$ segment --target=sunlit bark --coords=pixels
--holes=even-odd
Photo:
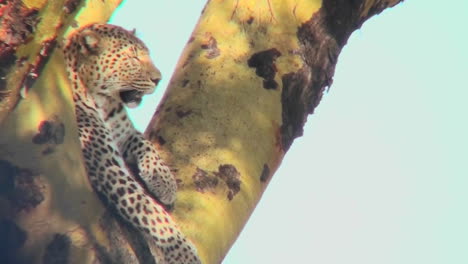
[[[151,140],[167,151],[168,158],[177,170],[181,185],[174,215],[189,237],[193,239],[206,263],[219,263],[232,245],[258,202],[269,181],[295,138],[301,135],[307,117],[319,103],[325,88],[331,84],[338,55],[352,32],[361,26],[366,19],[400,1],[296,0],[264,0],[260,1],[212,0],[207,5],[180,59],[167,91],[146,133]],[[270,237],[264,239],[275,239],[274,229]],[[294,190],[284,190],[288,194]]]
[[[166,94],[147,130],[147,136],[164,151],[165,157],[176,170],[180,185],[177,202],[172,213],[184,232],[197,246],[204,263],[220,263],[234,242],[294,139],[302,134],[302,129],[307,117],[319,103],[324,89],[331,84],[338,55],[352,32],[371,16],[396,4],[401,0],[260,0],[252,1],[230,0],[210,0],[205,8],[198,24],[184,51]],[[105,208],[89,185],[81,158],[69,85],[60,50],[64,39],[74,28],[94,22],[106,22],[120,1],[71,1],[23,0],[0,4],[0,235],[0,263],[153,263],[154,247],[132,228],[118,220],[113,213]]]

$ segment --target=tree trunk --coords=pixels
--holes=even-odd
[[[307,117],[319,103],[324,89],[331,84],[338,55],[351,33],[370,17],[402,0],[261,0],[257,1],[213,0],[206,5],[198,25],[185,49],[163,100],[146,132],[148,137],[164,151],[166,160],[176,169],[179,182],[178,198],[172,214],[184,233],[194,242],[204,263],[220,263],[252,212],[276,169],[295,138],[300,136]],[[81,26],[94,22],[105,22],[120,1],[28,1],[21,5],[18,0],[0,4],[0,125],[0,263],[155,263],[154,256],[161,256],[151,243],[105,208],[90,187],[82,162],[69,85],[60,48],[64,38],[72,29],[70,25]]]
[[[209,1],[180,59],[165,95],[146,132],[147,136],[166,150],[181,182],[174,216],[197,246],[202,259],[207,263],[219,263],[232,245],[258,202],[269,181],[295,138],[302,135],[302,130],[308,115],[312,113],[320,101],[324,89],[331,84],[338,55],[353,31],[360,27],[364,20],[401,1],[355,1],[341,0],[308,1],[284,0],[240,1],[214,1]]]

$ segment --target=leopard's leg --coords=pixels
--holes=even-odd
[[[155,146],[138,131],[134,127],[129,119],[126,111],[121,104],[113,106],[112,116],[107,116],[108,123],[112,130],[113,136],[120,150],[127,165],[131,166],[136,165],[139,177],[143,180],[148,190],[161,202],[166,205],[172,205],[176,198],[177,186],[175,177],[169,168],[160,156]]]
[[[172,264],[185,264],[200,263],[196,249],[192,243],[186,239],[170,216],[161,205],[145,192],[144,188],[132,177],[127,168],[106,124],[101,119],[96,109],[84,103],[76,102],[76,110],[81,147],[89,179],[95,191],[102,195],[122,218],[143,232],[150,235],[165,255],[166,262]]]
[[[150,141],[146,140],[140,132],[134,131],[137,133],[132,133],[127,139],[124,145],[123,155],[126,160],[137,165],[139,172],[139,176],[142,178],[150,192],[159,200],[166,205],[170,205],[174,203],[176,196],[177,187],[175,178],[170,169],[163,161],[155,147]]]

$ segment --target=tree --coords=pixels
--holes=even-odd
[[[307,117],[318,104],[325,88],[331,84],[338,55],[351,33],[367,19],[400,1],[268,1],[209,1],[181,58],[168,90],[147,131],[147,136],[165,151],[166,157],[177,171],[180,180],[179,195],[173,214],[185,233],[194,241],[206,263],[219,263],[244,225],[293,140],[300,135]],[[32,62],[40,58],[50,58],[42,71],[36,69],[30,74],[29,63],[23,63],[8,52],[13,67],[22,66],[22,72],[5,65],[8,95],[2,100],[0,115],[2,122],[0,170],[9,177],[3,177],[2,222],[1,231],[9,233],[10,243],[3,246],[10,253],[1,255],[17,259],[21,252],[23,262],[50,262],[57,259],[59,264],[77,258],[91,259],[94,254],[103,262],[125,259],[129,262],[149,262],[152,258],[143,238],[104,209],[87,182],[80,156],[69,90],[59,51],[47,52],[47,46],[41,41],[35,41],[24,44],[19,41],[16,57],[21,58],[27,51]],[[41,22],[30,30],[38,40],[49,40],[57,33],[59,41],[65,32],[56,25],[69,25],[74,7],[66,8],[62,15],[62,2],[33,7],[40,11]],[[78,7],[83,9],[77,21],[78,25],[107,20],[112,8],[119,4],[106,2],[98,9],[93,5],[100,1],[90,1]],[[32,87],[33,80],[25,83],[31,88],[25,97],[16,105],[23,79],[27,74],[39,77]],[[62,19],[56,24],[43,24],[54,15]],[[3,19],[2,28],[13,23]],[[18,14],[28,13],[20,7]],[[12,3],[5,8],[16,8]],[[23,26],[28,31],[29,22]],[[102,8],[110,11],[101,13]]]

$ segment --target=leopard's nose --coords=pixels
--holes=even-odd
[[[155,85],[156,87],[157,85],[161,79],[159,78],[151,78],[151,80]]]

